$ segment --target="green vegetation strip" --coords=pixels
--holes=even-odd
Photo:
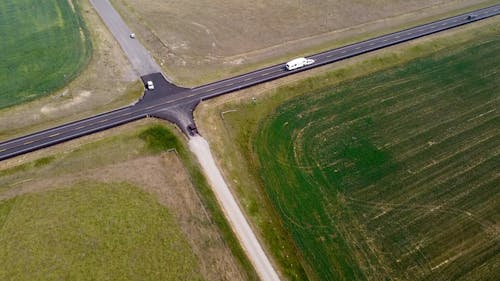
[[[500,279],[499,271],[491,270],[497,266],[500,249],[498,241],[498,169],[500,138],[498,131],[500,76],[497,69],[500,64],[500,38],[495,34],[457,48],[415,61],[401,67],[385,71],[333,87],[325,87],[289,101],[278,107],[269,119],[263,122],[253,145],[260,164],[260,172],[267,193],[307,263],[321,280],[485,280]]]
[[[87,63],[91,55],[91,45],[85,25],[81,17],[77,1],[71,0],[49,0],[45,1],[23,0],[6,0],[0,2],[0,109],[18,104],[49,94],[62,87],[74,78]]]
[[[204,204],[212,216],[212,218],[220,230],[225,241],[229,246],[233,253],[244,269],[249,280],[259,280],[258,276],[231,228],[217,202],[217,200],[200,169],[198,164],[189,151],[184,143],[180,141],[179,136],[177,136],[163,126],[157,125],[140,132],[139,137],[144,140],[148,149],[152,152],[171,149],[175,149],[189,173],[191,182],[196,186],[200,194]]]
[[[0,203],[0,242],[2,246],[0,253],[0,279],[5,280],[161,280],[203,280],[197,268],[197,262],[187,242],[167,209],[160,205],[155,198],[136,187],[126,184],[107,184],[87,182],[68,188],[63,188],[45,192],[23,195]]]

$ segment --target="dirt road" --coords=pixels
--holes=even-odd
[[[279,276],[273,267],[263,250],[251,228],[231,193],[220,172],[215,163],[208,144],[206,140],[200,136],[195,136],[189,139],[189,148],[195,154],[203,169],[221,206],[233,229],[240,241],[248,256],[262,281],[275,281],[280,280]]]
[[[129,59],[134,69],[140,77],[152,73],[161,72],[161,68],[139,41],[139,38],[134,39],[130,38],[131,31],[117,12],[113,7],[108,0],[89,0],[119,44]],[[140,37],[140,34],[136,35]]]

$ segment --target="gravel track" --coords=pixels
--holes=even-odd
[[[196,156],[202,167],[223,210],[233,229],[240,241],[250,260],[262,281],[271,281],[280,280],[279,276],[273,267],[270,261],[264,252],[256,237],[234,198],[223,178],[212,156],[208,142],[202,137],[198,135],[190,138],[189,143],[189,148]]]

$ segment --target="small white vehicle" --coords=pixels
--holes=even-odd
[[[131,39],[134,39],[136,37],[135,33],[130,33],[130,35],[129,35]]]
[[[287,62],[285,66],[287,70],[292,70],[305,66],[313,64],[315,62],[313,59],[309,59],[302,57],[301,58],[297,58]]]
[[[150,90],[154,90],[154,85],[152,81],[147,81],[147,89]]]

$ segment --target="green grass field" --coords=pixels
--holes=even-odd
[[[22,103],[50,93],[60,88],[73,79],[86,64],[91,54],[91,44],[84,24],[79,14],[77,2],[72,0],[55,0],[45,1],[21,0],[7,0],[0,3],[0,108],[6,107]]]
[[[68,188],[57,189],[41,193],[27,194],[0,202],[0,224],[1,228],[0,241],[2,248],[0,252],[0,279],[5,280],[187,280],[202,280],[196,260],[185,238],[167,209],[160,205],[155,198],[136,187],[126,184],[107,184],[87,182]]]
[[[324,88],[284,103],[262,124],[253,145],[260,163],[260,172],[267,193],[308,265],[319,280],[498,280],[500,276],[498,269],[500,255],[499,210],[499,155],[500,149],[499,118],[500,76],[498,72],[500,63],[500,37],[496,34],[426,58],[418,59],[406,65],[331,87]]]

